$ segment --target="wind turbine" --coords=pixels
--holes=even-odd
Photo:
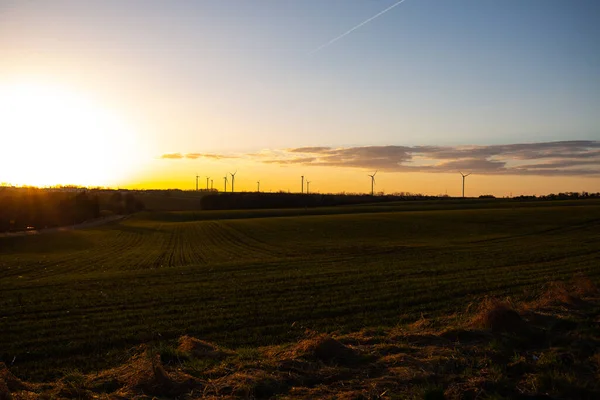
[[[196,179],[196,191],[198,191],[198,180],[199,176],[197,172]]]
[[[210,182],[211,182],[211,191],[212,191],[214,187],[214,183],[212,178]]]
[[[307,186],[307,192],[305,193],[309,194],[309,186],[311,182],[307,180],[306,182]]]
[[[301,192],[302,193],[304,193],[304,176],[301,176],[302,181]]]
[[[230,173],[231,177],[232,177],[231,184],[232,190],[232,194],[234,191],[234,184],[235,176],[237,173],[237,169],[236,172],[232,173]]]
[[[464,200],[465,196],[465,178],[470,175],[471,175],[471,173],[465,174],[459,171],[462,177],[462,197]]]
[[[227,185],[228,179],[227,174],[224,178],[224,192],[227,192]]]
[[[374,196],[374,192],[375,176],[378,171],[375,171],[375,173],[371,175],[366,175],[370,177],[371,177],[371,196]]]
[[[260,192],[260,181],[257,181],[257,192]]]
[[[209,188],[209,181],[210,177],[207,176],[206,179],[207,180],[206,187],[207,192]]]

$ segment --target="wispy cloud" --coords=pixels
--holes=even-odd
[[[297,157],[299,158],[281,159],[275,159],[265,160],[262,162],[269,164],[301,164],[306,165],[312,163],[318,159],[315,157]]]
[[[287,149],[288,152],[297,153],[307,153],[305,152],[314,153],[325,153],[331,150],[333,148],[329,147],[300,147],[302,148],[297,148]]]
[[[164,159],[181,159],[185,157],[180,153],[166,153],[168,154],[164,154],[159,158]]]
[[[211,159],[215,160],[226,159],[238,158],[237,156],[233,155],[216,154],[206,153],[188,153],[184,155],[180,153],[168,153],[161,155],[160,159],[169,159],[174,160],[187,159],[191,159],[193,160],[201,158]]]
[[[198,155],[211,159],[242,158],[252,161],[269,164],[353,168],[359,168],[392,172],[430,172],[434,173],[453,172],[460,170],[481,174],[494,175],[500,174],[554,176],[600,176],[600,141],[563,141],[535,143],[477,146],[371,146],[335,148],[331,147],[303,147],[273,150],[264,150],[258,153],[241,155],[228,155],[191,153],[183,157],[180,153],[164,154],[162,158],[173,159],[194,158]]]
[[[217,160],[222,159],[227,159],[238,158],[237,156],[231,155],[214,154],[210,153],[189,153],[185,155],[185,158],[192,159],[204,158]]]

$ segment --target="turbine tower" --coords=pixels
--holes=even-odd
[[[198,187],[198,180],[199,176],[197,172],[196,177],[196,190],[197,192],[199,188]]]
[[[465,178],[470,175],[471,175],[471,173],[465,174],[459,171],[462,177],[462,197],[464,200],[465,196]]]
[[[301,192],[302,193],[304,193],[304,176],[301,176],[302,181]]]
[[[214,183],[212,178],[210,182],[211,182],[211,191],[212,191],[214,187]]]
[[[226,175],[224,178],[224,192],[227,192],[227,186],[228,178]]]
[[[370,177],[371,177],[371,196],[374,196],[374,192],[375,176],[378,171],[375,171],[375,173],[371,175],[366,175]]]
[[[260,181],[257,181],[257,192],[260,192]]]
[[[309,194],[309,186],[311,182],[307,180],[306,182],[307,188],[307,192],[305,193]]]
[[[210,177],[207,176],[206,179],[207,180],[206,187],[207,192],[209,188],[209,181]]]
[[[232,194],[234,191],[234,186],[235,176],[237,173],[237,169],[236,172],[232,173],[230,173],[231,177],[232,177],[231,182]]]

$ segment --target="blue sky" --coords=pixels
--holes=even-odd
[[[600,139],[600,1],[591,0],[408,0],[327,47],[312,51],[397,2],[393,0],[332,0],[68,1],[23,2],[4,0],[0,2],[0,51],[8,56],[0,60],[0,75],[18,80],[27,74],[57,81],[95,97],[119,110],[141,133],[149,154],[209,152],[223,154],[307,146],[351,147],[356,146],[427,146],[490,145]]]

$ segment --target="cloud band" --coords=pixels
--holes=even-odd
[[[269,164],[375,169],[390,172],[426,172],[439,173],[463,170],[481,174],[533,175],[550,176],[589,176],[600,175],[600,141],[581,141],[568,141],[480,146],[401,146],[394,145],[380,146],[346,147],[337,148],[329,147],[302,147],[278,150],[266,150],[256,154],[249,154],[238,156],[214,154],[191,153],[184,156],[180,153],[163,154],[162,159],[191,159],[204,158],[209,159],[242,158]]]

